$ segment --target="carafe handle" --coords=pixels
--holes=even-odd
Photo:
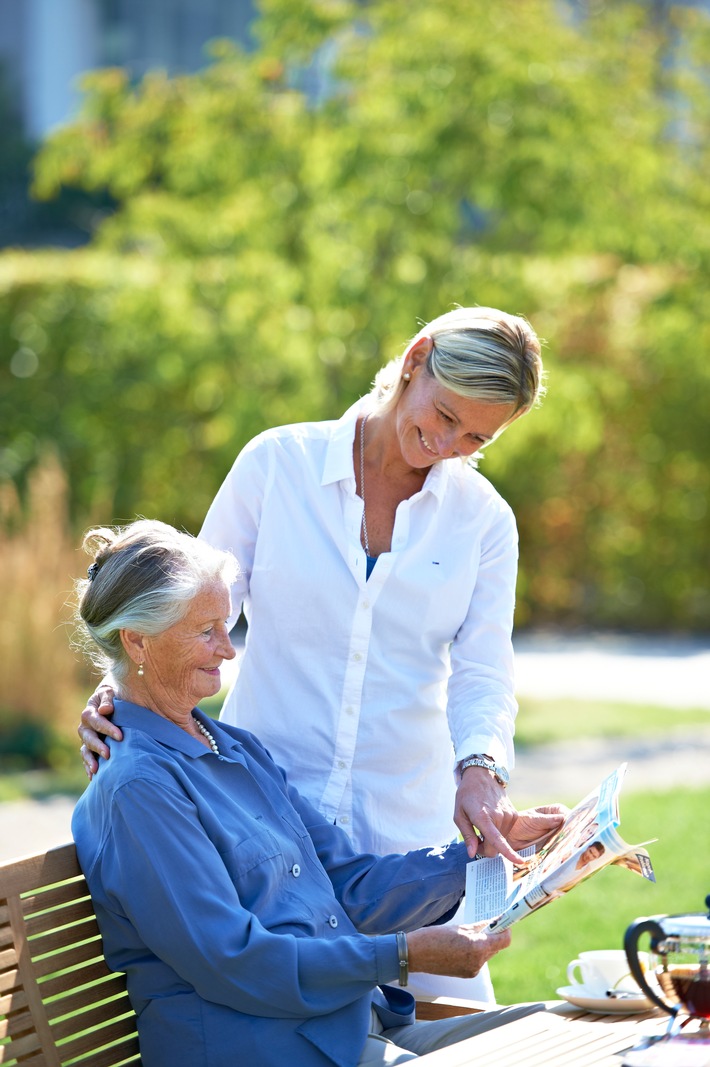
[[[665,932],[659,923],[651,918],[644,918],[637,921],[628,928],[624,937],[624,947],[631,973],[635,980],[649,1000],[668,1013],[675,1016],[678,1012],[680,1006],[668,1004],[649,985],[638,957],[638,943],[641,936],[646,933],[650,934],[652,941],[651,947],[654,952],[658,943],[665,939]]]

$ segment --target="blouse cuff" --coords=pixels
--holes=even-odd
[[[377,985],[398,983],[400,974],[399,954],[396,934],[376,936],[372,939],[375,947],[377,975]]]

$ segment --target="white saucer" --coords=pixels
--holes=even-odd
[[[601,997],[596,993],[579,984],[558,988],[557,994],[575,1006],[593,1013],[608,1014],[634,1014],[652,1009],[653,1005],[641,991],[638,995],[619,997]]]

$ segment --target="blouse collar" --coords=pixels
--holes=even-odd
[[[333,423],[324,461],[321,482],[323,486],[348,479],[355,481],[353,462],[353,446],[358,416],[368,408],[368,397],[361,398],[348,408],[338,421]],[[434,464],[429,470],[421,490],[431,492],[439,502],[443,499],[451,473],[451,464],[457,463],[457,460],[445,460]]]

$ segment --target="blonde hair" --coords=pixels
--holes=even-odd
[[[525,318],[487,307],[457,308],[427,323],[408,344],[407,349],[422,337],[430,337],[434,343],[426,364],[428,372],[444,387],[461,396],[490,403],[515,404],[514,414],[524,413],[540,402],[545,390],[540,341],[532,327]],[[376,374],[371,395],[378,407],[395,406],[404,387],[402,380],[403,355],[390,361]]]
[[[78,633],[77,642],[100,671],[110,671],[117,682],[125,678],[130,662],[121,642],[120,630],[127,629],[154,636],[174,625],[187,613],[190,603],[205,585],[216,578],[222,578],[229,587],[240,570],[234,556],[159,521],[142,519],[123,527],[90,529],[84,536],[83,546],[95,559],[88,569],[88,577],[76,583]]]

